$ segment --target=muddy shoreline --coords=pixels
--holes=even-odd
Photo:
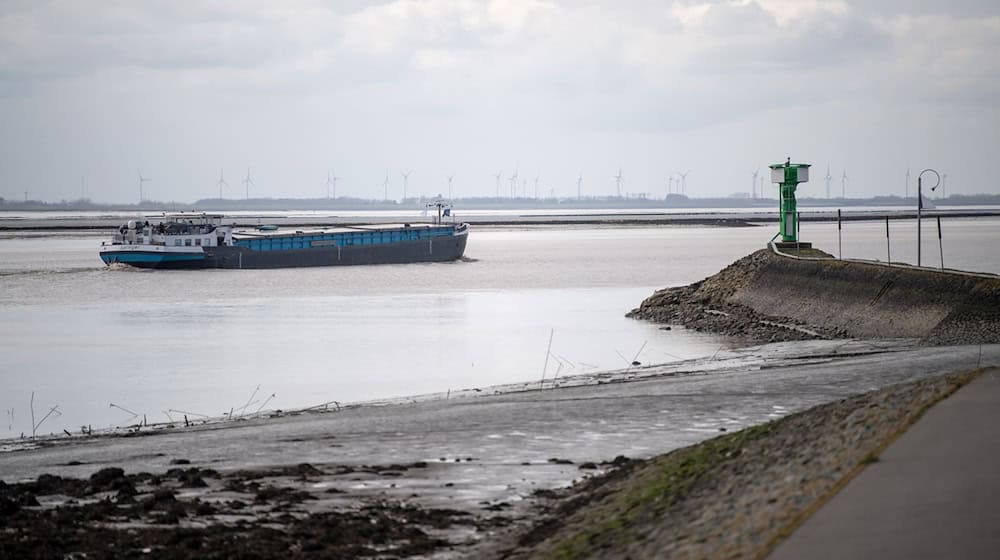
[[[503,557],[553,511],[566,486],[577,483],[572,493],[586,492],[591,478],[632,468],[632,458],[650,458],[775,418],[848,397],[869,387],[937,377],[943,368],[975,363],[979,358],[968,348],[918,348],[911,345],[815,341],[730,351],[698,364],[647,367],[600,375],[578,385],[514,388],[510,392],[462,398],[358,407],[113,436],[74,437],[0,455],[0,557],[51,557],[89,550],[91,557],[140,556],[145,549],[167,558],[221,557],[237,549],[248,557],[268,557],[282,552],[293,557]],[[984,362],[1000,363],[999,346],[988,348]],[[707,494],[704,502],[728,503],[729,496]]]
[[[462,484],[462,467],[483,462],[477,457],[448,457],[402,464],[302,463],[276,467],[217,470],[181,457],[168,458],[171,467],[161,472],[128,472],[120,467],[103,467],[82,478],[41,473],[33,480],[0,484],[0,557],[35,558],[85,554],[93,559],[152,555],[165,558],[269,558],[274,556],[336,558],[361,557],[508,558],[622,556],[637,558],[688,557],[752,557],[769,548],[782,533],[841,483],[859,465],[876,460],[878,452],[927,408],[973,378],[969,372],[934,376],[827,403],[766,423],[735,431],[719,426],[715,438],[641,461],[621,456],[600,463],[555,457],[520,466],[525,476],[534,468],[558,469],[574,478],[574,486],[520,490],[516,500],[480,500],[471,507],[450,500],[469,489]]]

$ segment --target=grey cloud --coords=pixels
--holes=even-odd
[[[970,1],[945,16],[926,16],[941,6],[867,3],[804,18],[784,29],[756,3],[717,2],[696,28],[685,27],[662,1],[540,3],[530,18],[517,13],[486,20],[486,2],[263,2],[254,2],[5,3],[0,9],[0,117],[6,126],[0,142],[0,197],[27,183],[32,190],[60,193],[68,175],[88,175],[88,185],[106,185],[107,198],[132,200],[134,166],[156,174],[156,187],[182,200],[210,194],[220,166],[229,177],[251,164],[265,195],[315,193],[330,165],[345,178],[340,187],[354,194],[375,194],[387,167],[415,166],[414,188],[446,172],[483,179],[465,188],[492,193],[494,168],[559,169],[571,183],[580,168],[603,177],[621,162],[632,182],[663,176],[661,153],[720,168],[712,179],[716,192],[731,193],[730,181],[743,185],[746,162],[800,143],[808,153],[878,153],[888,142],[897,147],[887,158],[902,159],[908,150],[930,151],[941,134],[894,137],[880,121],[880,142],[867,145],[869,121],[891,107],[900,121],[924,114],[947,115],[959,122],[997,123],[1000,68],[993,55],[1000,47],[998,27],[964,15],[989,8]],[[996,132],[984,125],[965,140],[974,146],[995,145]],[[794,119],[804,127],[793,135],[769,132],[774,119]],[[739,165],[730,175],[717,161],[720,144]],[[833,133],[844,121],[854,127],[849,141]],[[910,25],[902,15],[921,10],[926,17]],[[815,121],[824,122],[822,135],[809,129]]]
[[[919,15],[941,15],[945,14],[957,17],[975,17],[1000,15],[1000,4],[994,0],[949,0],[945,2],[938,0],[876,0],[851,2],[856,11],[862,14],[885,16],[891,16],[900,14]]]

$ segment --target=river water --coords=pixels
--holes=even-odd
[[[0,236],[0,403],[4,413],[0,439],[31,432],[31,396],[34,392],[35,425],[55,406],[59,408],[39,425],[38,433],[133,424],[145,415],[149,422],[276,408],[298,408],[331,401],[349,402],[470,388],[563,375],[626,367],[634,358],[648,365],[710,355],[737,341],[625,319],[624,314],[657,288],[694,282],[763,246],[774,235],[773,226],[726,228],[664,226],[635,228],[585,227],[483,228],[472,231],[465,260],[449,263],[270,270],[145,271],[103,266],[95,253],[102,236],[91,233],[8,232]],[[946,223],[944,248],[947,267],[1000,273],[1000,218],[954,219]],[[885,260],[885,223],[845,223],[843,256]],[[892,260],[914,260],[913,222],[892,222]],[[836,254],[837,224],[807,224],[802,236]],[[924,265],[938,266],[937,232],[925,223]]]

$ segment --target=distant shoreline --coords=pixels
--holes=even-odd
[[[565,226],[600,226],[623,227],[676,226],[745,227],[776,223],[778,213],[759,209],[748,209],[744,211],[718,211],[708,208],[692,208],[690,212],[658,212],[651,208],[649,212],[623,212],[619,209],[610,209],[606,212],[594,213],[579,213],[569,209],[561,214],[536,213],[542,209],[525,209],[515,214],[464,214],[459,210],[454,219],[482,227]],[[343,216],[332,212],[328,215],[294,215],[295,210],[286,210],[290,215],[274,215],[272,211],[262,211],[260,215],[239,214],[225,217],[239,227],[252,227],[262,224],[271,224],[287,228],[321,228],[366,223],[428,222],[431,218],[415,210],[412,214],[378,215],[358,215],[346,210]],[[0,231],[108,230],[117,228],[132,215],[127,211],[107,210],[115,215],[101,215],[5,216],[0,210]],[[857,208],[840,212],[839,218],[843,221],[903,220],[916,218],[916,210],[902,208],[894,210]],[[924,209],[923,217],[972,218],[1000,216],[1000,209]],[[837,209],[802,208],[801,222],[834,222],[838,220]],[[153,221],[162,213],[157,211],[144,211],[133,214]]]
[[[27,191],[24,200],[0,197],[0,212],[15,211],[161,212],[190,211],[206,208],[226,212],[265,211],[323,211],[344,212],[367,211],[419,211],[428,203],[444,199],[458,208],[469,210],[612,210],[686,210],[733,208],[748,209],[777,209],[778,199],[769,197],[752,197],[750,193],[735,193],[731,196],[713,197],[690,197],[684,194],[670,193],[663,197],[649,195],[560,197],[444,197],[440,194],[411,196],[400,200],[393,199],[381,200],[347,196],[314,198],[268,197],[242,198],[204,198],[193,202],[144,200],[140,203],[118,203],[94,200],[86,197],[53,202],[28,198]],[[916,209],[917,196],[886,195],[863,198],[808,196],[808,191],[798,198],[799,206],[807,208],[853,208],[869,206],[908,208]],[[965,206],[1000,206],[1000,194],[979,193],[975,194],[954,194],[941,198],[924,197],[924,205]]]

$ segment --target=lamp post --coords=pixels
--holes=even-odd
[[[930,189],[934,191],[940,183],[941,179],[937,171],[929,168],[922,170],[918,176],[918,214],[917,249],[917,263],[918,267],[921,266],[921,235],[922,201],[922,175],[929,172],[934,174],[936,176],[937,180],[936,184]]]

